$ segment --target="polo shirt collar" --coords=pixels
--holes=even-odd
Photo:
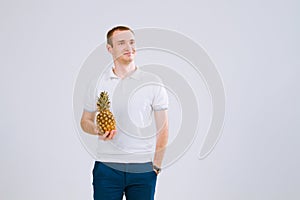
[[[136,68],[134,72],[133,72],[127,77],[125,78],[132,78],[130,79],[140,80],[140,74],[141,72],[138,66],[136,66]],[[120,77],[119,77],[113,72],[113,68],[112,67],[109,71],[109,78],[112,79],[120,79]]]
[[[112,79],[119,79],[119,77],[114,74],[113,69],[112,67],[109,71],[109,78]]]

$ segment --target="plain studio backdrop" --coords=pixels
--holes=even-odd
[[[203,47],[215,64],[222,78],[226,92],[226,117],[222,136],[211,154],[202,161],[197,158],[202,143],[201,139],[197,139],[184,155],[176,162],[166,168],[159,176],[156,195],[157,200],[175,199],[238,200],[267,200],[299,199],[300,169],[300,109],[298,104],[300,100],[300,64],[299,60],[300,44],[300,28],[299,1],[294,0],[214,1],[139,1],[135,0],[123,1],[77,1],[63,0],[41,1],[1,0],[0,5],[0,77],[0,90],[1,94],[0,107],[1,160],[0,167],[0,199],[7,200],[70,200],[92,199],[92,177],[93,157],[85,150],[75,126],[72,107],[73,87],[82,64],[91,52],[104,41],[107,30],[116,25],[123,24],[134,28],[155,27],[177,31],[192,39]]]

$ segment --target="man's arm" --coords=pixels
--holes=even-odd
[[[81,122],[81,128],[82,128],[84,132],[94,135],[98,135],[98,131],[99,132],[97,127],[94,122],[95,117],[96,113],[97,112],[88,112],[84,110],[82,115]]]
[[[112,140],[116,133],[116,130],[112,130],[111,132],[106,132],[105,134],[101,135],[99,135],[99,134],[99,131],[94,121],[96,114],[96,112],[88,112],[84,110],[82,115],[81,122],[81,128],[82,128],[84,132],[94,135],[98,135],[100,136],[99,137],[99,139],[106,140]]]
[[[153,164],[159,167],[161,167],[164,155],[168,140],[168,115],[167,110],[164,110],[160,111],[155,111],[154,114],[156,125],[157,134],[156,143],[156,147]]]

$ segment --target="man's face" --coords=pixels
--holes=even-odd
[[[112,46],[108,44],[107,47],[109,51],[112,55],[114,60],[116,60],[121,63],[126,64],[128,64],[134,60],[135,55],[136,51],[135,46],[135,40],[134,36],[132,32],[128,30],[124,31],[118,31],[118,30],[114,32],[111,38],[111,43],[112,41],[113,46]]]

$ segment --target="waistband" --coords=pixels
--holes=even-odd
[[[95,161],[95,164],[102,164],[106,165],[106,166],[114,169],[119,171],[131,173],[142,173],[149,172],[153,171],[153,164],[152,162],[140,163],[125,163],[107,162]]]

